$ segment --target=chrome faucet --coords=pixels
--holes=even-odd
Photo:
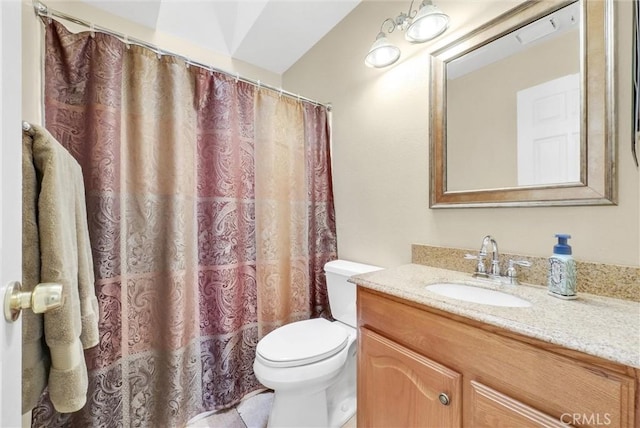
[[[465,259],[473,259],[478,261],[475,271],[473,275],[475,277],[487,278],[492,277],[499,276],[500,272],[498,246],[497,241],[489,235],[488,235],[483,238],[480,250],[477,256],[470,254],[465,255]],[[487,273],[484,260],[487,256],[487,250],[490,244],[492,248],[492,253],[491,266],[489,272]]]
[[[497,241],[493,238],[488,235],[483,239],[483,245],[485,244],[485,240],[488,238],[492,246],[492,252],[491,267],[489,273],[490,277],[499,277],[500,275],[499,255]]]
[[[517,279],[516,265],[526,267],[531,267],[531,262],[524,260],[509,260],[509,266],[506,277],[502,277],[501,274],[498,245],[496,240],[491,235],[486,235],[482,241],[481,247],[477,255],[466,254],[464,259],[470,259],[477,260],[476,268],[473,277],[478,278],[488,278],[502,282],[503,279],[510,284],[515,285],[519,283]],[[491,245],[492,256],[491,257],[491,264],[488,273],[484,261],[488,254],[489,245]]]

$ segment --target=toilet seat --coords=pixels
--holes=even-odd
[[[346,347],[348,340],[348,335],[345,329],[323,318],[318,318],[291,323],[281,327],[268,334],[258,342],[256,352],[265,366],[276,367],[293,367],[310,364],[326,359],[336,354]]]

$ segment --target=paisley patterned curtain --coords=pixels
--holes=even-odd
[[[45,393],[33,413],[32,426],[151,427],[180,427],[200,412],[233,406],[246,394],[261,388],[252,372],[256,341],[275,327],[299,319],[329,315],[323,264],[337,256],[330,167],[327,113],[324,108],[282,97],[218,73],[213,73],[135,46],[128,47],[111,35],[86,33],[72,34],[56,21],[46,24],[45,93],[46,127],[73,154],[83,168],[100,314],[100,344],[85,353],[90,376],[87,405],[79,413],[64,415],[55,412]]]
[[[309,273],[307,269],[309,263],[308,252],[307,217],[305,163],[305,148],[302,105],[290,99],[282,100],[271,94],[261,92],[256,95],[256,158],[261,160],[256,166],[256,205],[258,302],[261,333],[265,333],[285,322],[309,318]],[[283,299],[271,299],[274,295]]]

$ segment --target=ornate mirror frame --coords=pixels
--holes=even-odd
[[[582,14],[581,31],[581,129],[581,182],[548,186],[532,186],[477,190],[447,191],[447,138],[446,67],[447,63],[488,43],[518,28],[536,20],[575,1],[556,0],[543,2],[532,0],[521,5],[433,53],[431,59],[430,118],[430,208],[551,206],[558,205],[611,205],[617,203],[616,162],[616,130],[614,72],[615,55],[614,44],[614,11],[613,0],[579,0]]]

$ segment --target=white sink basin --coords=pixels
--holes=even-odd
[[[469,285],[452,283],[436,283],[425,287],[427,290],[446,297],[475,303],[495,306],[510,307],[530,307],[531,303],[523,299],[516,296],[498,291]]]

